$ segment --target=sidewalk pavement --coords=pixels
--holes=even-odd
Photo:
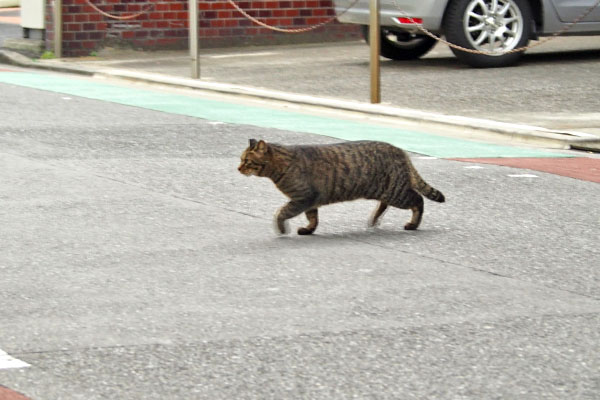
[[[469,113],[469,107],[455,108],[457,101],[452,95],[451,89],[444,91],[434,79],[446,80],[442,73],[456,74],[456,62],[447,49],[438,46],[432,54],[450,65],[445,72],[439,68],[434,72],[427,63],[418,71],[418,64],[409,64],[404,71],[391,70],[397,65],[382,61],[382,77],[390,76],[382,85],[384,103],[369,104],[369,71],[368,46],[359,41],[313,45],[302,45],[203,50],[200,60],[201,79],[191,79],[192,62],[187,51],[166,51],[148,52],[108,48],[91,57],[33,60],[7,49],[0,49],[0,62],[26,67],[188,88],[204,91],[320,107],[336,111],[348,111],[412,122],[434,124],[441,127],[464,128],[475,132],[474,138],[484,140],[494,136],[544,147],[600,151],[600,122],[585,129],[571,129],[569,123],[563,123],[561,129],[555,129],[556,121],[552,118],[565,110],[547,110],[549,117],[539,117],[537,110],[531,110],[511,98],[515,94],[507,93],[508,98],[482,107],[490,112],[482,113],[480,103]],[[399,72],[424,75],[418,83],[421,87],[408,89],[397,77]],[[485,71],[498,74],[497,81],[523,67]],[[408,96],[420,97],[414,108],[406,106]],[[462,74],[472,72],[473,76],[481,76],[481,70],[463,69]],[[590,113],[579,116],[569,115],[570,121],[579,121]],[[480,85],[488,85],[484,79]]]

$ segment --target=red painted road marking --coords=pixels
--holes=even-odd
[[[467,162],[499,165],[518,168],[545,172],[577,179],[600,183],[600,158],[576,157],[574,158],[488,158],[454,159],[452,160]]]
[[[21,23],[21,19],[20,17],[4,16],[0,16],[0,23],[11,24],[16,25],[20,25]]]
[[[30,400],[30,399],[21,394],[11,390],[3,386],[0,386],[0,400]]]

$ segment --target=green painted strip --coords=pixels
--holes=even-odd
[[[362,122],[356,122],[333,118],[308,115],[300,113],[245,106],[220,101],[208,100],[176,94],[169,94],[146,89],[140,89],[90,81],[83,79],[38,73],[0,72],[0,82],[15,85],[115,103],[159,111],[217,121],[316,134],[347,140],[377,140],[387,142],[409,151],[439,158],[489,158],[512,157],[565,157],[565,155],[541,150],[497,145],[438,136],[426,133],[380,126]]]

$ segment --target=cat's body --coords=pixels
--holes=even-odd
[[[350,142],[328,145],[294,146],[284,146],[251,139],[250,145],[241,156],[242,161],[238,169],[242,174],[269,177],[279,189],[291,200],[276,213],[275,222],[279,233],[286,233],[285,221],[304,212],[309,220],[309,225],[298,230],[298,234],[312,234],[318,225],[318,207],[327,204],[358,199],[373,199],[381,201],[370,221],[370,225],[375,225],[380,217],[388,206],[412,210],[413,214],[410,222],[405,225],[405,229],[412,230],[419,226],[423,211],[423,195],[433,201],[445,202],[444,195],[427,184],[419,175],[404,151],[387,143],[371,141]]]

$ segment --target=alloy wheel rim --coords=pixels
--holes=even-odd
[[[491,55],[500,55],[515,48],[518,44],[522,36],[524,23],[522,14],[519,8],[513,0],[472,0],[468,5],[465,11],[463,22],[463,28],[468,41],[475,50],[483,51]]]

